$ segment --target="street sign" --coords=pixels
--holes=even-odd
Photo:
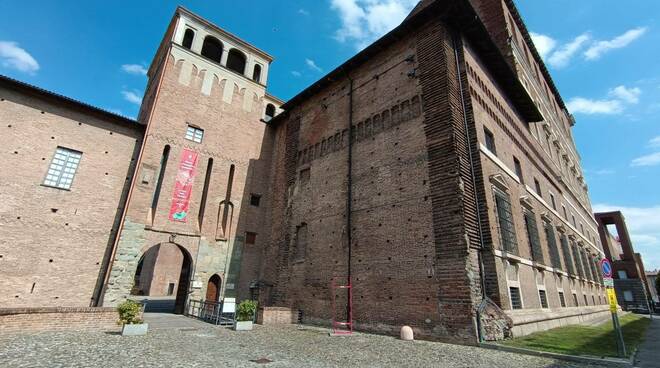
[[[607,288],[607,294],[610,307],[610,311],[614,313],[617,311],[617,302],[615,290],[612,288]]]
[[[604,278],[612,278],[612,266],[609,260],[605,258],[603,258],[600,262],[600,264],[602,272]]]
[[[613,280],[610,276],[610,278],[603,278],[603,283],[605,287],[609,288],[613,288],[614,286]]]

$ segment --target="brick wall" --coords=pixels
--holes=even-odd
[[[0,116],[4,148],[0,162],[0,174],[3,184],[0,208],[0,303],[3,307],[42,306],[88,306],[94,302],[93,298],[96,288],[101,286],[100,275],[111,242],[115,235],[142,138],[142,127],[123,119],[92,112],[88,109],[27,88],[6,88],[3,84],[0,88]],[[42,185],[58,145],[83,153],[70,189],[64,190]]]
[[[29,333],[45,331],[75,330],[78,331],[121,331],[121,326],[117,324],[118,316],[117,311],[113,308],[93,308],[89,307],[85,308],[63,307],[51,307],[47,308],[6,308],[0,309],[0,334]]]

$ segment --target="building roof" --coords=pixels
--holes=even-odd
[[[433,17],[437,17],[456,29],[460,30],[470,39],[471,44],[484,60],[487,67],[526,121],[541,121],[543,118],[537,107],[498,47],[493,40],[468,0],[455,0],[451,1],[435,0],[424,0],[417,5],[406,19],[397,27],[348,60],[319,80],[286,102],[282,107],[287,112],[307,98],[317,93],[331,83],[343,77],[350,70],[366,62],[371,57],[412,32],[425,21]],[[279,119],[275,118],[272,122],[276,123]],[[286,113],[277,116],[284,117]]]
[[[107,120],[111,120],[120,123],[142,127],[136,120],[120,115],[74,99],[18,80],[0,74],[0,86],[56,102],[60,105],[64,105],[78,110]]]

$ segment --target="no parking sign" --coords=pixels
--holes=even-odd
[[[612,267],[611,263],[608,259],[604,258],[600,261],[600,264],[602,272],[604,278],[612,278]]]

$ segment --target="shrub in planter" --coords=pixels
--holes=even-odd
[[[239,304],[237,312],[237,320],[235,326],[235,330],[239,331],[244,330],[252,330],[253,321],[257,308],[257,302],[252,300],[244,300]]]
[[[143,323],[142,319],[140,319],[141,308],[141,304],[131,300],[127,300],[116,307],[119,315],[119,319],[118,323],[122,325],[122,335],[143,335],[147,333],[148,325]]]

